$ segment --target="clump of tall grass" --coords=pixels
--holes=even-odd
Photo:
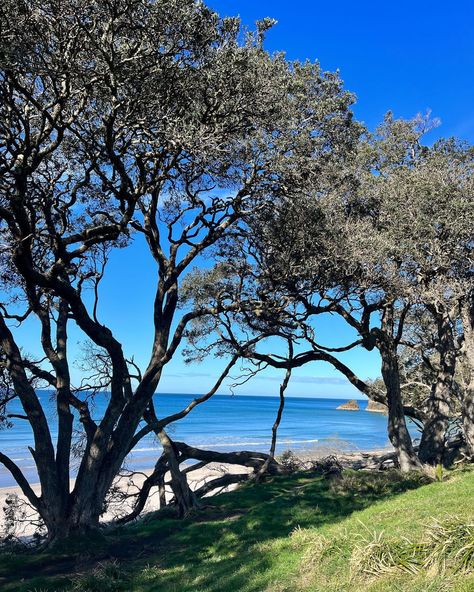
[[[420,568],[420,549],[408,539],[398,539],[389,537],[383,532],[374,532],[370,535],[357,535],[358,541],[353,550],[350,561],[351,572],[354,574],[363,574],[376,577],[381,576],[394,571],[400,571],[415,574]]]
[[[474,523],[467,524],[455,516],[450,516],[441,521],[436,520],[426,529],[426,540],[425,545],[428,551],[424,562],[424,568],[429,569],[433,569],[439,573],[444,573],[449,570],[455,573],[467,573],[474,570]]]
[[[347,497],[359,497],[363,499],[370,497],[374,499],[417,488],[422,485],[430,483],[432,479],[421,472],[413,472],[407,475],[402,473],[398,470],[389,470],[382,472],[366,472],[345,470],[342,474],[342,478],[332,482],[332,490],[339,495]]]
[[[353,550],[350,561],[352,574],[364,574],[375,577],[395,572],[402,572],[416,574],[423,572],[428,572],[439,575],[474,572],[474,524],[468,524],[458,517],[454,516],[448,516],[441,520],[435,520],[426,527],[420,541],[412,541],[406,538],[397,538],[389,537],[383,532],[374,532],[367,535],[358,535],[358,541]]]
[[[128,576],[117,560],[98,563],[91,572],[77,577],[74,581],[69,592],[113,592],[126,591],[130,590],[128,580]]]
[[[301,555],[301,565],[305,572],[309,573],[320,565],[325,560],[332,556],[343,553],[348,541],[348,535],[346,531],[342,532],[337,536],[330,539],[318,533],[316,529],[310,528],[302,528],[298,526],[290,533],[290,541],[293,549],[300,551]]]

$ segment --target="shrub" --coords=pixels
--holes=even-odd
[[[285,450],[278,458],[277,456],[277,461],[282,465],[289,474],[299,471],[304,470],[305,466],[304,462],[296,456],[294,452],[290,450]]]

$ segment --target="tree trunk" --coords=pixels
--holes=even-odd
[[[465,391],[463,395],[462,406],[461,410],[463,429],[466,442],[467,452],[471,459],[474,459],[474,296],[470,294],[470,298],[463,303],[461,310],[461,314],[464,336],[463,352],[468,372],[468,379]]]
[[[85,507],[81,502],[74,504],[70,495],[70,499],[73,503],[66,511],[60,514],[54,505],[49,504],[41,512],[41,516],[44,520],[47,531],[47,545],[50,546],[58,543],[72,535],[81,535],[86,534],[95,530],[99,527],[99,518],[102,508],[102,504],[93,504],[89,507]]]
[[[400,381],[397,356],[393,351],[386,351],[382,348],[381,352],[382,356],[382,375],[387,391],[388,417],[388,432],[389,438],[396,451],[402,472],[406,472],[420,468],[420,464],[414,450],[411,438],[407,428],[401,397]]]
[[[419,469],[421,465],[414,450],[411,437],[407,428],[401,393],[399,364],[397,350],[397,341],[394,335],[393,314],[393,308],[389,306],[382,317],[382,327],[377,336],[377,346],[380,352],[382,360],[381,372],[387,392],[388,420],[388,432],[389,438],[396,451],[401,471],[406,472]]]
[[[198,499],[188,485],[186,474],[183,474],[180,469],[180,463],[178,459],[178,455],[175,449],[172,441],[164,430],[160,430],[157,435],[163,448],[163,452],[167,460],[171,478],[171,486],[180,518],[186,516],[193,510],[198,507],[199,503]]]
[[[419,451],[419,458],[421,462],[432,465],[442,464],[444,461],[446,434],[449,424],[449,414],[448,416],[449,407],[443,401],[435,401],[428,413],[428,419],[423,428]],[[435,398],[441,396],[436,393]],[[437,384],[433,390],[437,390]]]
[[[467,453],[472,460],[474,460],[474,380],[471,379],[470,383],[464,395],[462,410],[463,429],[466,442]]]
[[[456,352],[452,327],[450,320],[447,316],[434,309],[432,312],[436,319],[439,343],[439,371],[436,378],[436,382],[432,388],[428,402],[427,419],[424,424],[419,452],[419,458],[424,463],[435,465],[443,463],[445,448],[446,433],[449,426],[449,421],[451,413],[451,402],[456,364]]]
[[[255,479],[257,482],[261,480],[267,471],[270,464],[275,458],[275,454],[277,438],[277,434],[283,413],[285,402],[285,392],[291,376],[291,367],[286,372],[283,382],[280,386],[279,395],[280,400],[276,418],[272,428],[272,436],[271,445],[268,457],[256,473]]]

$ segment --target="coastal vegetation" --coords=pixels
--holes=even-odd
[[[191,323],[221,310],[201,302],[185,303],[181,288],[184,276],[203,255],[277,194],[296,170],[309,175],[319,167],[334,166],[341,157],[335,148],[341,142],[350,146],[357,138],[359,126],[353,122],[349,107],[353,100],[336,74],[322,72],[317,64],[290,64],[282,55],[270,56],[261,46],[270,21],[263,21],[242,40],[238,19],[220,19],[200,2],[86,2],[71,0],[67,2],[5,2],[2,7],[2,104],[2,259],[5,296],[0,321],[0,340],[4,372],[3,407],[18,398],[35,437],[33,457],[41,485],[41,497],[37,496],[13,460],[0,453],[1,459],[45,524],[50,542],[97,526],[109,490],[128,453],[150,432],[156,433],[164,451],[155,468],[151,485],[160,486],[163,467],[171,471],[174,497],[183,515],[197,502],[178,466],[182,460],[165,429],[215,393],[242,353],[233,354],[213,390],[172,417],[158,417],[152,400],[165,368],[174,355]],[[138,235],[145,239],[155,270],[155,301],[150,316],[155,332],[148,363],[141,369],[101,316],[99,293],[111,251],[124,248]],[[71,383],[67,332],[72,322],[80,329],[87,344],[83,383],[78,387]],[[8,321],[22,324],[33,315],[40,326],[39,352],[30,356],[22,352]],[[57,392],[58,436],[54,445],[49,423],[34,389],[41,384]],[[104,418],[93,420],[89,400],[98,389],[111,392]],[[73,446],[74,409],[79,415],[83,439],[79,446]],[[69,483],[72,448],[80,458],[73,489]],[[252,348],[258,339],[250,337],[240,351]],[[291,192],[299,186],[294,179]]]
[[[432,590],[468,590],[473,584],[473,518],[468,505],[474,455],[474,148],[454,137],[428,144],[426,136],[438,123],[427,114],[399,120],[390,112],[372,133],[351,112],[355,100],[336,72],[325,72],[318,63],[292,61],[265,50],[265,35],[275,22],[261,19],[253,30],[243,29],[238,18],[223,18],[196,0],[4,0],[0,9],[0,421],[5,434],[23,421],[31,428],[33,443],[29,450],[39,481],[38,490],[13,458],[0,450],[0,460],[23,494],[6,508],[12,528],[20,516],[34,516],[42,560],[53,566],[40,583],[25,583],[26,589],[113,590],[416,590],[427,589],[427,574],[433,574]],[[297,458],[275,456],[279,426],[285,412],[285,394],[295,369],[316,362],[328,363],[369,399],[371,410],[385,411],[396,471],[350,472],[330,460],[302,473]],[[282,371],[270,450],[215,452],[173,439],[172,427],[214,396],[233,372],[235,383],[247,382],[268,367]],[[154,329],[146,363],[140,363],[108,318],[102,290],[113,257],[119,259],[140,240],[151,268],[142,278],[155,292],[148,322]],[[212,388],[175,413],[164,415],[155,394],[172,358],[182,355],[190,365],[216,356],[223,370]],[[127,473],[134,493],[116,486],[130,453],[151,433],[156,437],[161,452],[139,483],[133,470]],[[381,377],[373,381],[356,374],[344,355],[361,349],[378,353]],[[354,339],[330,345],[320,342],[320,322],[345,322]],[[190,488],[189,474],[215,462],[242,467]],[[132,509],[102,533],[100,521],[109,505],[132,499]],[[76,582],[70,573],[78,568],[65,549],[77,549],[93,540],[93,553]],[[7,540],[2,586],[14,590],[15,538]],[[162,511],[138,523],[150,496],[157,493]],[[71,333],[85,344],[80,359],[71,352]],[[48,415],[38,392],[49,392],[56,412]],[[26,331],[37,337],[34,352],[22,346]],[[99,394],[107,400],[102,415],[96,416],[93,405]],[[243,483],[242,490],[209,499],[209,495]],[[32,576],[40,559],[21,558]],[[414,443],[408,422],[416,424],[421,440]],[[134,308],[134,300],[121,303],[124,317]],[[76,368],[82,372],[79,384],[71,378]]]

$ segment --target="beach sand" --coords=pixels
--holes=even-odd
[[[211,463],[204,467],[188,473],[188,479],[191,489],[195,490],[207,481],[221,476],[226,473],[250,473],[251,469],[242,466],[219,463]],[[19,486],[8,486],[0,488],[0,540],[5,537],[6,518],[3,509],[6,505],[6,500],[13,495],[18,496],[19,500],[25,501],[26,499]],[[133,474],[133,484],[128,474],[121,476],[114,482],[115,486],[128,493],[132,494],[138,491],[146,478],[152,471],[142,471]],[[101,518],[101,523],[109,523],[116,519],[128,514],[132,508],[133,497],[128,501],[121,500],[116,503],[112,503],[105,514]],[[20,539],[32,537],[36,529],[34,524],[35,516],[33,512],[28,509],[28,514],[21,523],[18,523],[14,535]],[[141,515],[158,510],[160,506],[157,488],[154,488]],[[32,488],[38,496],[41,492],[41,485],[32,483]],[[172,497],[171,487],[166,486],[167,500]],[[226,492],[234,489],[239,485],[233,484],[225,488]],[[170,477],[168,473],[165,478],[167,482]],[[71,487],[75,484],[71,480]]]

